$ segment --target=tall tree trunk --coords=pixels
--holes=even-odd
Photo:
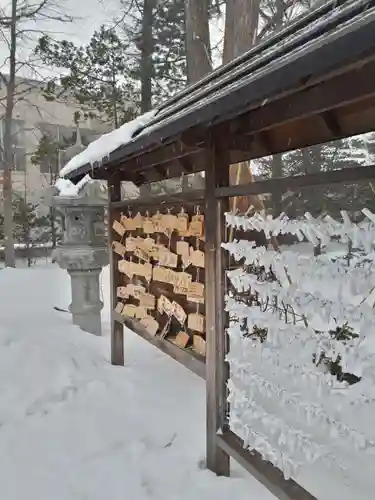
[[[224,45],[223,62],[225,64],[244,53],[252,47],[256,40],[258,25],[260,5],[260,0],[227,0],[226,8],[225,31]]]
[[[13,230],[13,215],[12,192],[12,178],[13,154],[12,122],[13,116],[15,88],[16,62],[17,30],[16,32],[17,16],[17,0],[12,0],[12,13],[10,33],[9,74],[7,84],[6,108],[5,113],[5,124],[3,145],[4,151],[3,197],[4,199],[4,228],[5,250],[5,265],[8,267],[15,267],[15,256]]]
[[[197,82],[208,74],[212,69],[209,24],[208,0],[185,0],[186,45],[187,58],[188,84]]]
[[[154,51],[153,29],[154,15],[154,10],[156,6],[156,0],[144,0],[142,23],[142,36],[141,59],[141,111],[144,113],[152,109],[152,88],[153,66],[152,56]]]
[[[223,63],[225,64],[244,53],[254,45],[257,35],[260,5],[260,0],[227,0],[226,7],[225,29],[224,42]],[[253,182],[253,177],[251,169],[250,162],[241,162],[241,163],[230,166],[230,181],[231,185],[249,183]],[[246,197],[239,197],[231,200],[231,209],[235,211],[245,212],[251,205],[257,210],[261,210],[263,206],[259,196],[248,196]]]
[[[283,25],[284,15],[286,10],[286,6],[283,0],[276,0],[275,3],[276,9],[273,19],[276,32],[281,29]],[[279,178],[283,176],[284,168],[282,154],[272,155],[272,162],[271,166],[272,170],[272,178]],[[273,214],[276,218],[282,211],[282,192],[273,192],[272,195]]]

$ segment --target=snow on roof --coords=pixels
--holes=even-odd
[[[84,165],[89,164],[93,165],[97,162],[100,163],[114,151],[125,144],[131,142],[135,133],[144,127],[152,120],[156,113],[156,111],[150,111],[125,124],[109,133],[103,135],[96,140],[89,144],[87,148],[77,155],[72,158],[60,171],[60,177],[63,178],[70,174]]]

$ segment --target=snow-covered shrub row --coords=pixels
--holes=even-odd
[[[230,351],[228,357],[231,373],[229,385],[230,421],[232,430],[243,438],[245,447],[255,449],[284,472],[285,477],[296,477],[301,466],[322,462],[338,473],[342,468],[355,470],[355,480],[361,488],[374,486],[371,470],[375,465],[375,428],[371,423],[375,408],[375,215],[365,209],[363,222],[355,225],[344,211],[341,223],[329,217],[315,219],[309,214],[302,220],[289,220],[284,214],[276,219],[260,213],[250,217],[226,214],[227,225],[240,229],[264,231],[268,239],[289,233],[297,236],[299,243],[285,249],[274,245],[267,249],[245,240],[222,244],[240,265],[227,273],[232,288],[225,299],[229,316]],[[309,242],[310,253],[306,253],[306,244],[301,241]]]

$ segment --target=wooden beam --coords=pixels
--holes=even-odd
[[[292,480],[286,480],[280,470],[275,467],[269,462],[264,461],[259,453],[254,451],[251,452],[243,448],[243,441],[230,430],[221,435],[217,435],[217,442],[219,447],[226,452],[269,490],[280,500],[318,500],[301,486]]]
[[[221,246],[225,236],[225,225],[224,214],[228,209],[228,200],[220,200],[215,197],[215,189],[229,184],[229,156],[228,151],[220,149],[218,140],[207,153],[206,173],[205,246],[206,280],[205,288],[206,294],[206,402],[207,407],[206,424],[207,468],[219,475],[230,476],[230,456],[218,446],[216,439],[217,432],[227,430],[227,390],[228,368],[225,358],[227,350],[226,317],[224,303],[226,255]],[[221,143],[226,142],[223,136]]]
[[[112,226],[114,221],[118,215],[118,210],[112,207],[111,208],[111,203],[118,202],[121,198],[121,183],[117,175],[108,181],[109,210],[108,233],[108,241],[110,260],[110,275],[111,297],[111,311],[115,310],[117,299],[117,288],[121,283],[118,267],[119,256],[112,250],[113,234]],[[124,344],[123,325],[117,321],[112,311],[111,314],[111,364],[124,366]]]
[[[333,110],[329,111],[326,111],[321,114],[322,118],[328,129],[335,137],[340,136],[344,133],[343,132],[339,122]]]
[[[230,134],[225,139],[227,151],[234,151],[249,152],[253,151],[255,137],[246,135],[234,134]]]
[[[162,339],[156,336],[151,335],[139,322],[131,318],[123,316],[113,311],[114,316],[118,322],[120,322],[139,336],[190,370],[201,378],[205,379],[205,364],[204,359],[192,351],[185,349],[184,350],[167,339]]]
[[[375,60],[371,61],[344,74],[337,75],[330,79],[292,94],[290,94],[250,111],[236,120],[238,132],[249,134],[255,134],[263,130],[275,127],[283,123],[316,114],[320,114],[326,111],[347,105],[348,103],[358,101],[375,94],[375,88],[372,83],[375,78]]]
[[[126,159],[125,163],[121,164],[117,168],[128,170],[132,174],[153,167],[158,167],[159,169],[162,164],[199,152],[201,148],[193,146],[187,146],[178,140],[165,145],[155,144],[152,150],[141,154],[138,152],[137,156]]]
[[[205,194],[205,190],[191,190],[189,191],[184,191],[179,193],[163,195],[164,196],[155,196],[138,198],[113,202],[110,203],[110,209],[123,210],[133,207],[152,207],[156,210],[165,206],[169,206],[179,204],[197,204],[204,201]]]
[[[314,187],[345,183],[354,183],[367,181],[375,179],[375,165],[369,165],[338,170],[290,177],[283,177],[257,181],[252,183],[235,186],[218,187],[215,192],[217,198],[222,198],[252,195],[256,195],[265,193],[284,192],[291,190],[297,190]]]

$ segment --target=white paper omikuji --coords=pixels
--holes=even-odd
[[[289,233],[297,236],[299,243],[276,251],[272,248],[256,247],[255,242],[244,240],[221,244],[242,266],[227,273],[228,279],[238,292],[256,294],[260,305],[248,305],[233,293],[226,296],[226,306],[230,319],[228,334],[230,338],[230,351],[227,356],[231,375],[229,383],[230,421],[233,430],[243,437],[246,447],[256,449],[263,457],[281,469],[286,477],[296,477],[301,469],[322,461],[335,472],[352,467],[360,481],[368,482],[371,467],[375,466],[375,428],[372,423],[375,410],[375,242],[375,215],[364,208],[363,213],[366,219],[358,224],[353,223],[345,211],[341,212],[342,222],[329,217],[313,218],[308,212],[302,220],[291,220],[284,214],[274,219],[264,214],[249,216],[226,214],[227,225],[235,228],[263,231],[267,237]],[[338,380],[321,361],[321,355],[339,363],[343,371],[359,377],[361,381],[351,386]],[[345,326],[356,335],[344,342],[331,333]],[[274,281],[264,279],[264,273],[252,274],[247,266],[260,267],[273,273]],[[267,334],[264,341],[252,334],[254,328],[264,328]],[[319,243],[322,253],[315,257],[313,250]]]

